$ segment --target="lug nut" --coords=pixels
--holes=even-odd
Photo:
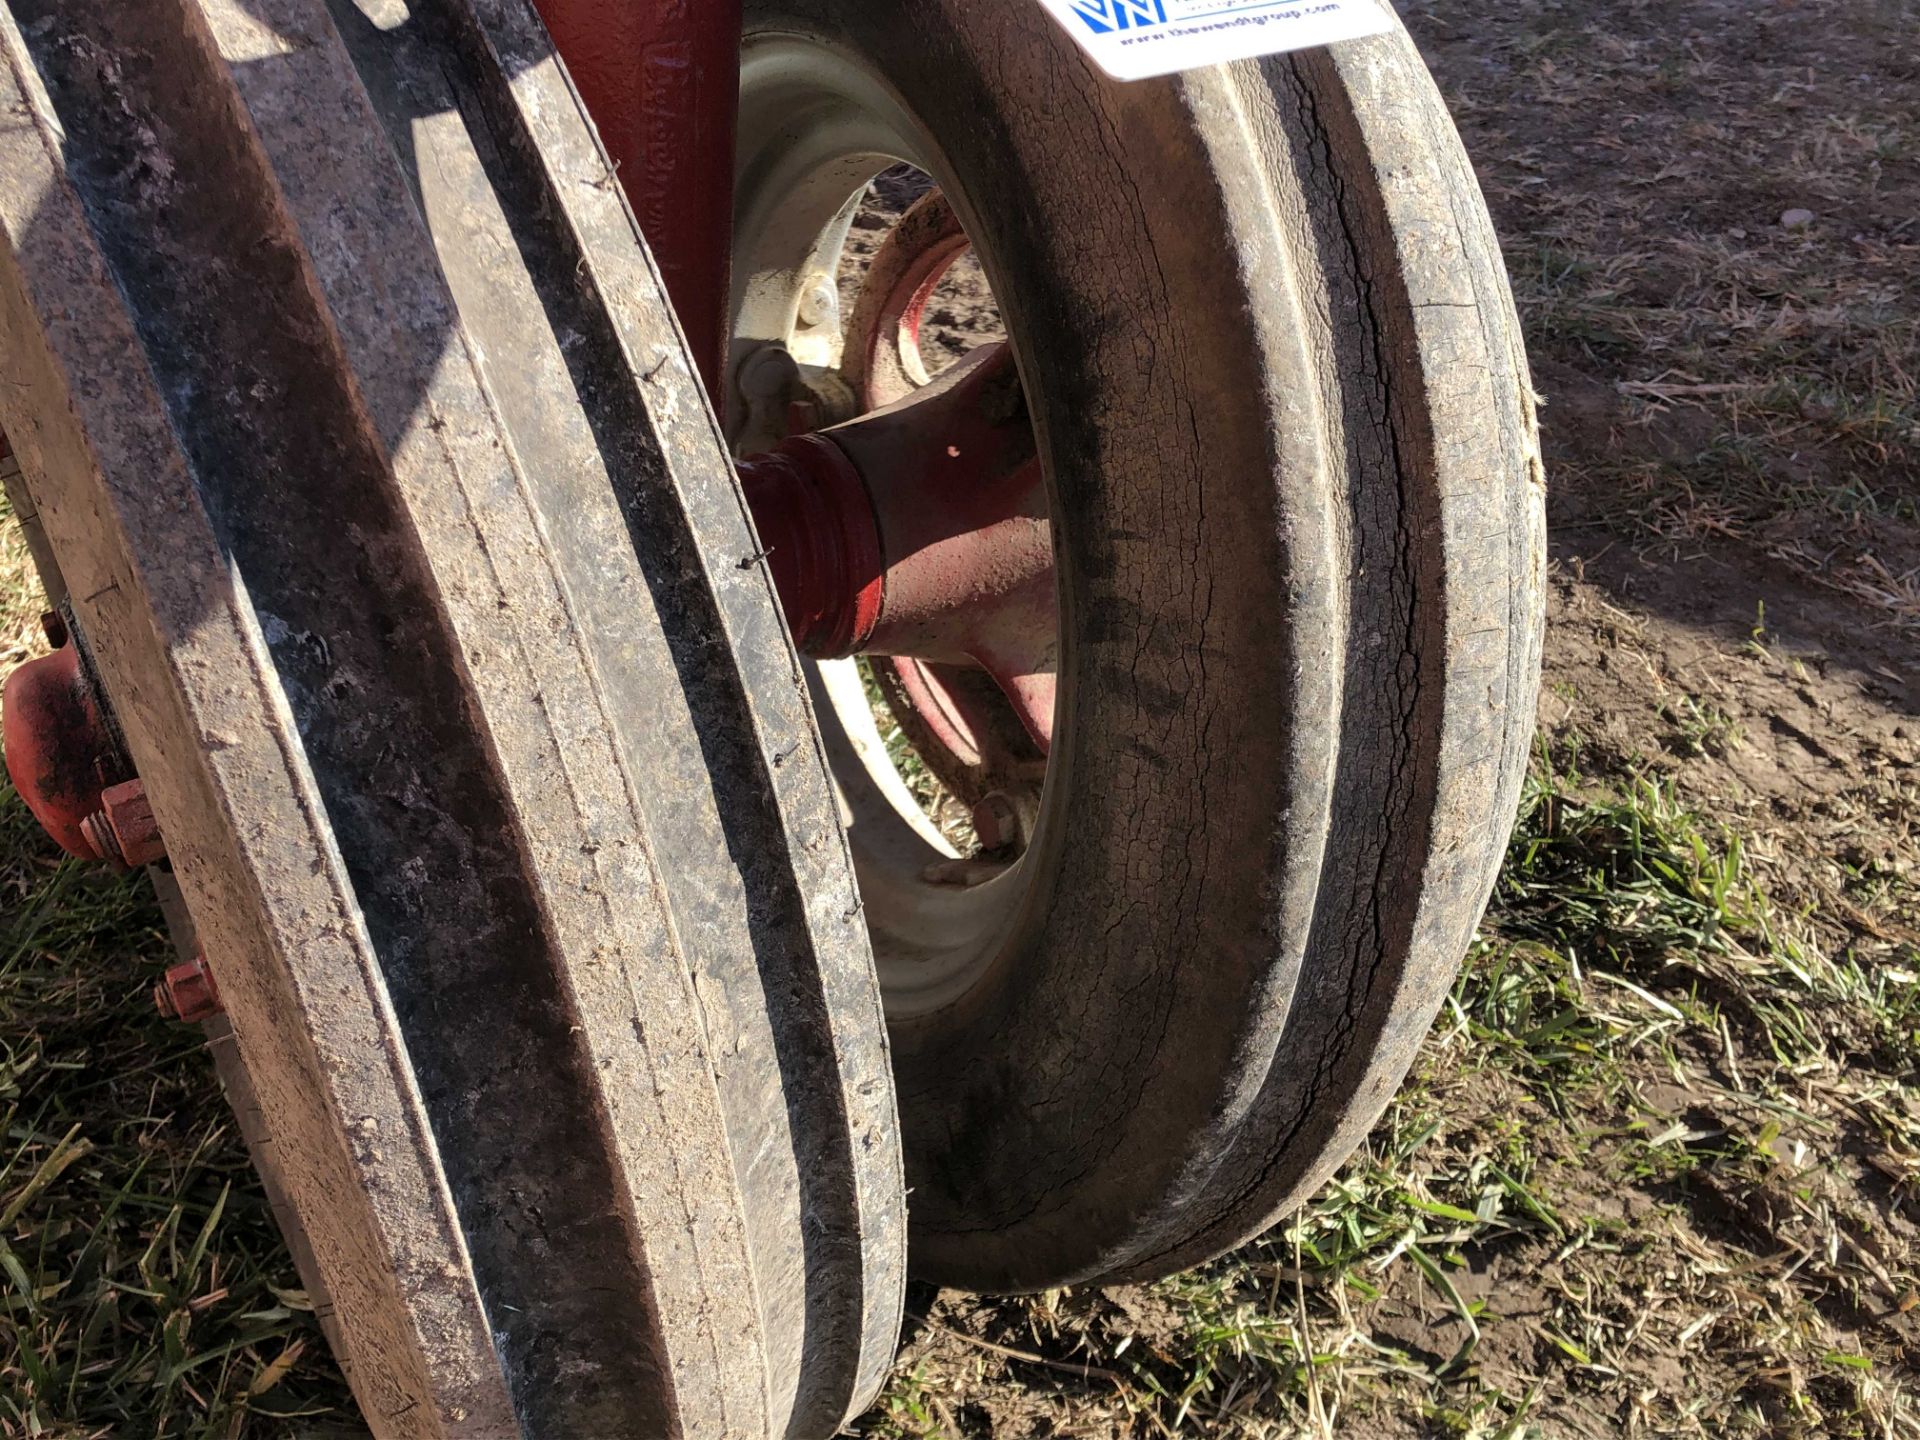
[[[225,1011],[210,967],[202,953],[190,961],[171,967],[153,992],[157,1010],[164,1017],[191,1024],[203,1023]]]
[[[837,288],[831,279],[817,276],[800,297],[797,317],[801,324],[811,327],[817,327],[839,323],[839,298]]]
[[[155,863],[165,857],[166,849],[142,782],[138,779],[106,789],[101,796],[101,809],[81,822],[81,831],[99,859],[121,870],[131,870]]]

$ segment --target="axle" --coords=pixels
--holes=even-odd
[[[1050,743],[1058,624],[1046,490],[1019,381],[1007,346],[985,347],[903,401],[820,434],[801,436],[739,464],[743,486],[796,643],[816,658],[880,654],[982,668],[992,675],[1042,749]]]

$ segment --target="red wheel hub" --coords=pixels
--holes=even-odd
[[[1058,623],[1047,495],[1020,384],[1007,346],[983,348],[907,399],[835,429],[789,442],[772,454],[741,462],[742,481],[790,624],[800,648],[822,659],[857,654],[911,657],[940,664],[979,665],[996,679],[1034,741],[1045,750],[1051,739]]]

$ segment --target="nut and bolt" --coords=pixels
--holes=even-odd
[[[813,433],[821,428],[821,408],[817,402],[810,400],[795,400],[788,403],[786,414],[786,423],[789,436]]]
[[[797,318],[801,324],[811,327],[837,325],[839,321],[839,297],[837,287],[829,277],[815,276],[800,297]]]
[[[737,381],[741,393],[750,403],[783,404],[800,388],[800,371],[797,363],[786,346],[777,342],[770,342],[759,347],[743,360],[738,370]]]
[[[164,1017],[191,1024],[204,1023],[225,1011],[211,970],[203,954],[189,961],[171,968],[154,990],[154,1000],[159,1013]]]
[[[165,857],[166,849],[143,784],[139,779],[106,789],[101,796],[101,808],[81,822],[81,831],[99,859],[119,869],[131,870],[155,863]]]

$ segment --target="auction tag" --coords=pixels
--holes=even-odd
[[[1302,49],[1384,32],[1396,23],[1386,0],[1040,0],[1106,73],[1120,80],[1140,79],[1231,61]]]

